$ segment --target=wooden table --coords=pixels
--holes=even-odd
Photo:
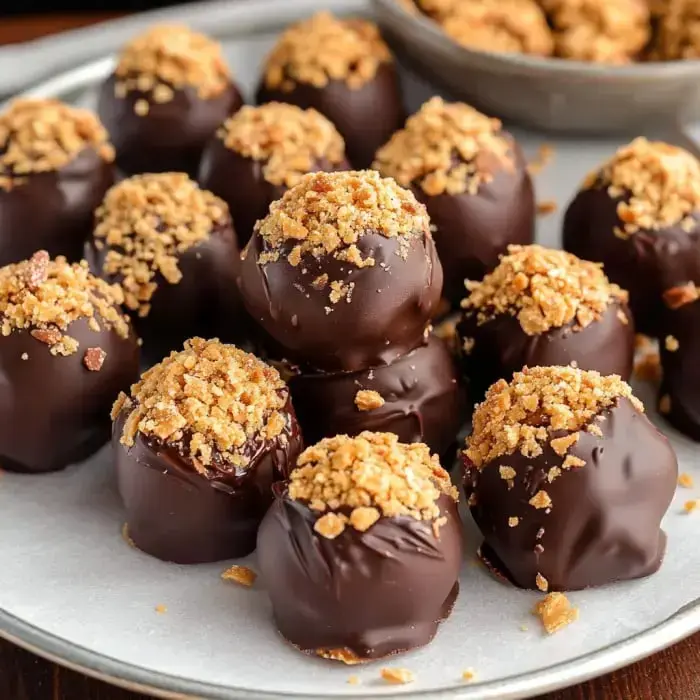
[[[537,700],[698,700],[700,696],[700,633],[671,648],[655,655],[646,660],[612,674],[566,690],[543,696]],[[147,700],[145,696],[118,689],[62,668],[0,640],[0,700]],[[0,20],[0,44],[22,41],[71,28],[87,25],[114,16],[103,12],[70,16],[58,15]]]

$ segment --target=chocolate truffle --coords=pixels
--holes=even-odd
[[[314,109],[302,109],[294,105],[273,102],[257,107],[245,106],[226,121],[206,147],[202,160],[199,177],[200,184],[225,200],[229,206],[240,246],[246,244],[252,234],[255,222],[267,215],[270,204],[281,197],[288,188],[298,183],[302,175],[309,172],[347,170],[349,166],[345,158],[344,141],[331,122]]]
[[[287,388],[277,371],[252,355],[217,340],[190,339],[181,352],[175,352],[143,374],[139,382],[131,387],[130,396],[121,393],[112,410],[114,446],[119,489],[126,508],[128,535],[138,548],[162,560],[190,564],[244,556],[253,551],[259,524],[272,499],[271,484],[287,475],[301,449],[301,438]]]
[[[553,37],[543,12],[536,0],[417,0],[421,10],[435,20],[447,35],[461,45],[474,50],[480,51],[529,54],[539,56],[550,56],[553,51]]]
[[[381,658],[427,644],[434,637],[439,623],[449,615],[458,592],[458,577],[462,556],[462,530],[457,508],[457,493],[444,469],[424,444],[403,445],[394,434],[363,432],[357,437],[339,436],[325,439],[302,452],[287,484],[275,485],[275,499],[260,528],[258,539],[258,564],[271,600],[275,622],[282,637],[302,652],[351,664]]]
[[[232,79],[219,44],[206,36],[179,25],[164,25],[153,27],[130,42],[123,48],[114,72],[101,87],[98,111],[116,147],[118,166],[126,175],[147,172],[183,171],[195,178],[204,146],[222,122],[242,105],[242,98]]]
[[[458,327],[463,365],[476,397],[480,397],[491,384],[501,378],[510,379],[512,373],[525,366],[574,365],[584,369],[594,369],[606,374],[619,374],[627,379],[633,370],[634,330],[625,292],[607,280],[600,265],[580,260],[567,252],[533,246],[511,246],[497,268],[480,282],[468,282],[469,294],[463,302],[463,317]]]
[[[284,32],[266,60],[264,73],[257,95],[258,103],[274,101],[291,103],[303,108],[315,108],[333,122],[344,139],[350,163],[357,168],[369,167],[376,150],[403,123],[404,115],[397,72],[388,48],[381,38],[378,28],[372,23],[361,19],[337,19],[327,12],[321,12],[308,19],[295,24]]]
[[[86,256],[96,274],[123,287],[125,305],[143,342],[143,356],[149,363],[159,360],[194,335],[223,336],[226,340],[240,338],[245,334],[246,324],[236,285],[236,274],[239,264],[239,253],[226,204],[209,192],[202,190],[182,172],[132,176],[110,189],[95,216],[96,222],[93,236],[86,250]]]
[[[395,433],[403,443],[422,442],[427,444],[431,451],[444,455],[453,447],[465,413],[465,398],[462,392],[455,363],[444,342],[435,336],[430,336],[426,343],[389,364],[357,372],[339,372],[335,373],[309,372],[294,374],[288,381],[305,439],[309,443],[338,434],[356,435],[365,430]]]
[[[464,103],[446,104],[440,97],[434,97],[406,122],[405,128],[393,135],[389,142],[378,151],[373,167],[405,187],[410,187],[418,199],[426,205],[444,274],[443,294],[452,306],[458,307],[464,295],[464,279],[479,279],[498,264],[500,254],[504,253],[508,244],[526,244],[534,242],[535,204],[533,188],[522,152],[512,137],[501,129],[501,121],[487,117]]]
[[[46,251],[39,251],[29,260],[0,268],[0,379],[3,389],[0,393],[0,463],[3,469],[31,473],[55,471],[88,458],[108,440],[110,431],[109,412],[115,396],[138,377],[139,355],[137,340],[119,306],[122,299],[120,290],[91,275],[86,264],[69,264],[61,256],[52,261]]]
[[[2,266],[29,258],[36,250],[45,249],[51,256],[64,255],[71,261],[78,261],[82,256],[83,246],[91,231],[93,211],[114,181],[113,165],[114,150],[107,140],[107,133],[96,117],[89,111],[71,107],[54,100],[15,100],[0,116],[0,262]]]
[[[429,220],[424,208],[409,191],[402,189],[390,178],[383,179],[374,171],[309,174],[270,207],[270,214],[256,225],[254,234],[243,252],[239,283],[247,309],[280,348],[277,354],[283,354],[292,362],[318,370],[354,372],[389,363],[423,343],[427,324],[436,311],[442,286],[442,270],[429,229]]]
[[[664,143],[638,138],[620,150],[598,170],[588,177],[566,212],[564,227],[564,245],[567,250],[585,259],[602,262],[610,279],[629,291],[630,304],[638,331],[651,335],[657,334],[663,309],[662,294],[664,290],[689,281],[700,283],[700,162],[687,151]]]
[[[666,417],[673,426],[696,441],[700,441],[700,368],[698,361],[700,350],[700,290],[693,282],[667,290],[664,294],[665,308],[662,320],[662,331],[660,339],[660,352],[663,371],[659,397],[659,412]]]
[[[651,38],[651,18],[648,0],[554,0],[540,0],[553,32],[556,56],[568,59],[609,64],[627,64],[639,59]]]
[[[545,591],[575,590],[650,575],[660,567],[667,539],[659,525],[674,495],[677,478],[677,459],[668,441],[646,418],[641,402],[633,396],[630,387],[618,377],[567,367],[534,367],[515,374],[510,385],[501,379],[489,390],[486,401],[475,409],[472,434],[464,454],[466,469],[465,486],[472,514],[484,538],[480,556],[494,572],[520,587]]]

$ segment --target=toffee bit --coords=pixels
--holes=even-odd
[[[226,581],[230,581],[245,587],[252,587],[257,577],[257,573],[248,567],[237,565],[233,565],[221,573],[221,578]]]
[[[416,677],[414,673],[408,669],[404,668],[381,668],[381,678],[391,684],[406,684],[414,682]]]
[[[686,514],[688,514],[694,511],[698,508],[699,503],[698,500],[689,500],[684,503],[684,510]]]
[[[336,166],[343,162],[345,155],[344,141],[335,127],[325,116],[313,109],[301,109],[295,105],[273,102],[255,107],[244,106],[224,123],[216,134],[227,148],[255,161],[263,162],[262,173],[265,180],[272,184],[289,188],[297,184],[303,175],[315,169],[321,160]]]
[[[28,263],[25,275],[25,281],[27,288],[31,291],[36,291],[48,278],[48,270],[50,259],[48,252],[43,249],[34,253]]]
[[[477,322],[483,324],[502,314],[515,314],[525,334],[533,336],[571,323],[576,331],[584,328],[600,318],[610,305],[627,301],[628,295],[618,286],[609,282],[599,264],[584,261],[565,251],[548,249],[538,245],[520,246],[511,244],[496,268],[479,282],[467,281],[468,296],[460,303],[466,314],[476,314]]]
[[[343,81],[352,89],[358,89],[373,79],[382,64],[391,62],[391,55],[375,24],[362,19],[338,19],[328,12],[322,11],[305,20],[295,23],[286,29],[265,61],[264,80],[267,88],[290,92],[297,83],[307,84],[320,89],[333,80]]]
[[[676,352],[680,347],[679,342],[675,337],[671,335],[666,335],[664,343],[665,349],[670,352]]]
[[[535,580],[536,586],[539,590],[543,592],[547,592],[549,588],[549,584],[546,578],[538,572]]]
[[[684,285],[673,287],[663,292],[663,299],[667,307],[673,310],[677,309],[687,304],[697,301],[700,297],[700,289],[696,286],[694,282],[689,282]]]
[[[394,133],[388,143],[378,150],[372,167],[386,176],[394,178],[401,186],[408,187],[415,183],[430,197],[445,193],[453,195],[465,193],[476,194],[481,185],[492,181],[496,172],[503,170],[514,172],[515,164],[511,141],[503,134],[500,120],[488,117],[464,103],[446,103],[439,97],[433,97],[422,106],[419,111],[408,119],[404,128]]]
[[[509,517],[508,520],[508,526],[512,528],[517,527],[519,523],[519,518],[517,517]]]
[[[356,393],[354,402],[358,409],[359,410],[365,412],[375,410],[384,406],[385,400],[377,391],[371,390],[361,390]]]
[[[52,346],[58,344],[63,338],[61,331],[56,328],[49,327],[49,328],[31,331],[30,335],[37,340],[45,344]]]
[[[180,89],[187,87],[195,88],[199,97],[206,100],[218,97],[229,87],[231,75],[224,58],[221,45],[203,34],[195,32],[183,25],[156,25],[132,39],[121,51],[115,71],[115,95],[122,98],[132,91],[148,94],[157,103],[170,102],[174,97],[173,88]],[[137,104],[142,101],[148,106],[147,100],[138,100]]]
[[[327,513],[319,518],[314,525],[314,531],[326,538],[332,540],[339,536],[345,529],[347,518],[343,514]]]
[[[678,478],[678,485],[684,488],[693,488],[694,484],[693,478],[690,474],[686,473],[681,473]]]
[[[106,357],[106,353],[101,347],[92,347],[87,349],[83,358],[83,363],[89,371],[100,371]]]
[[[529,501],[528,503],[537,509],[544,509],[551,508],[552,504],[551,498],[547,492],[543,490],[539,490]]]
[[[499,468],[499,474],[502,480],[514,480],[517,474],[516,470],[512,467],[505,465],[501,465]]]
[[[163,614],[167,612],[167,608],[168,607],[163,604],[159,604],[155,606],[155,612],[159,614]]]
[[[471,668],[464,670],[462,673],[462,680],[465,682],[469,682],[473,681],[476,677],[476,672],[472,669]]]
[[[571,606],[570,602],[563,593],[555,592],[548,594],[534,606],[533,614],[539,617],[547,634],[552,634],[560,630],[578,619],[579,615],[579,609]]]
[[[568,449],[577,443],[580,436],[578,432],[565,436],[557,438],[550,441],[550,445],[555,452],[560,456],[566,455]]]

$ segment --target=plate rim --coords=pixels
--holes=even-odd
[[[597,677],[633,663],[662,650],[700,630],[700,596],[660,623],[595,651],[561,663],[505,678],[438,690],[411,690],[409,686],[395,691],[346,694],[337,697],[361,697],[367,700],[380,700],[384,698],[406,698],[410,700],[514,700],[552,691]],[[94,678],[136,692],[148,693],[169,700],[195,700],[199,698],[255,700],[328,700],[328,694],[268,691],[202,682],[132,664],[66,640],[31,623],[4,609],[0,603],[0,637],[43,658]],[[68,70],[61,71],[18,95],[22,97],[57,97],[88,87],[107,76],[113,65],[112,56],[105,56]],[[304,0],[302,7],[326,8],[340,12],[358,11],[370,4],[365,0],[335,0],[331,2],[316,0]],[[265,27],[259,13],[253,31],[244,25],[225,33],[226,38],[273,30],[285,22],[280,16],[284,12],[272,14]],[[266,0],[264,5],[287,9],[287,14],[300,14],[300,7],[290,11],[286,0]],[[245,2],[238,6],[249,20],[255,13],[250,12],[251,5]]]

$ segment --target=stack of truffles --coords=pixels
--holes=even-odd
[[[239,284],[247,309],[263,331],[263,344],[269,356],[286,362],[294,402],[307,443],[338,434],[356,435],[364,430],[390,431],[406,442],[424,442],[437,454],[444,454],[453,443],[460,424],[462,401],[457,372],[444,342],[430,334],[429,324],[439,304],[443,275],[425,209],[411,193],[373,171],[309,174],[270,207],[269,215],[259,223],[242,256]]]

